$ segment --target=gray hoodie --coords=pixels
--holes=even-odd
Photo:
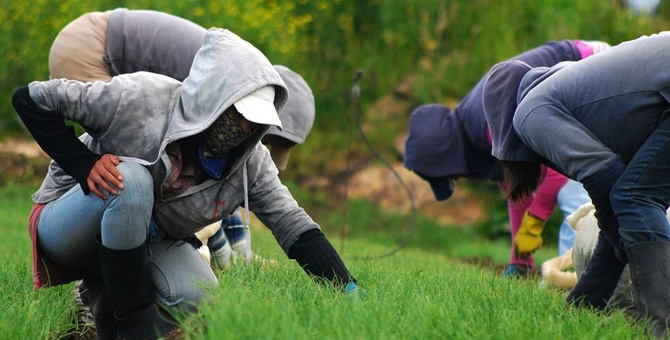
[[[32,100],[44,110],[60,113],[64,118],[79,123],[88,132],[81,138],[92,151],[99,153],[112,153],[121,157],[123,161],[134,161],[149,167],[154,179],[155,200],[153,217],[161,229],[177,239],[186,238],[207,225],[229,215],[248,198],[249,209],[270,229],[282,248],[287,253],[302,232],[319,227],[296,202],[278,177],[278,172],[267,149],[259,141],[267,129],[257,129],[231,161],[221,181],[209,179],[170,199],[162,199],[161,188],[171,167],[165,149],[168,144],[200,133],[212,124],[224,110],[251,92],[265,86],[276,86],[275,105],[278,111],[286,104],[288,94],[283,80],[264,55],[254,47],[230,31],[212,28],[206,32],[204,45],[196,55],[188,77],[182,83],[166,76],[145,72],[118,75],[109,82],[84,83],[62,79],[31,83],[29,87]],[[45,203],[56,199],[78,183],[53,161],[44,182],[33,198],[36,203]]]

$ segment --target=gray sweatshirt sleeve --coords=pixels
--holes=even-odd
[[[309,230],[321,229],[297,202],[286,187],[281,182],[278,176],[278,171],[271,159],[268,149],[259,143],[254,153],[247,162],[249,178],[249,208],[272,232],[281,247],[287,254],[300,235]]]
[[[123,83],[121,79],[113,79],[110,83],[100,82],[85,83],[73,80],[61,79],[56,79],[43,82],[32,82],[29,87],[31,97],[37,106],[47,111],[58,112],[66,119],[79,123],[93,137],[100,136],[111,123],[117,110],[123,91]]]

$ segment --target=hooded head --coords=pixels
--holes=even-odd
[[[255,91],[238,101],[231,107],[218,117],[214,123],[201,133],[200,138],[203,148],[203,155],[209,157],[220,157],[225,155],[251,135],[259,125],[262,126],[267,125],[275,127],[281,126],[276,110],[273,104],[274,98],[274,87],[270,86],[266,86]]]
[[[300,75],[286,67],[281,65],[273,65],[284,81],[289,91],[289,96],[287,104],[279,114],[279,119],[281,120],[282,130],[276,126],[272,126],[268,131],[265,138],[269,140],[271,155],[273,160],[279,170],[285,170],[292,147],[298,144],[302,144],[312,129],[315,118],[315,102],[313,94],[308,84]]]
[[[538,161],[539,157],[522,142],[513,127],[513,119],[518,101],[519,87],[524,77],[532,68],[522,61],[514,60],[496,64],[489,73],[485,82],[483,92],[483,106],[487,123],[491,132],[492,144],[492,155],[501,161]]]
[[[256,143],[270,126],[282,127],[277,113],[285,106],[288,99],[288,93],[284,82],[267,58],[255,47],[230,31],[224,29],[212,28],[206,32],[203,45],[196,54],[188,77],[183,82],[180,95],[182,110],[174,114],[181,114],[179,126],[190,135],[199,133],[209,127],[227,110],[233,106],[246,119],[263,127],[253,133]]]
[[[453,193],[453,179],[457,177],[466,176],[470,173],[467,161],[467,140],[458,117],[446,106],[434,104],[420,106],[410,114],[408,137],[405,144],[404,166],[429,182],[437,200],[447,200]]]

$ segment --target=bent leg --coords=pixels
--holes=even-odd
[[[156,290],[157,297],[163,305],[176,307],[181,310],[194,311],[198,304],[208,301],[207,292],[219,282],[210,267],[191,243],[169,239],[164,239],[159,242],[152,242],[149,246],[150,250],[149,267],[151,278]]]
[[[670,203],[670,181],[667,176],[670,166],[670,119],[666,118],[647,139],[635,155],[619,180],[614,185],[611,196],[612,205],[620,224],[619,233],[628,253],[637,313],[651,319],[654,332],[657,337],[667,337],[668,328],[670,323],[670,297],[668,293],[670,278],[670,225],[666,217],[666,211]]]
[[[146,239],[147,229],[153,205],[153,182],[148,170],[139,164],[124,162],[117,167],[124,177],[125,189],[118,195],[109,195],[109,198],[104,200],[94,195],[85,195],[78,184],[57,199],[47,204],[40,216],[37,227],[38,247],[51,260],[61,265],[72,268],[82,268],[98,270],[96,240],[96,234],[102,234],[103,244],[114,249],[128,249],[138,246]]]

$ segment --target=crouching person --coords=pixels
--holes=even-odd
[[[142,72],[120,75],[107,82],[84,82],[62,79],[31,83],[15,91],[12,102],[17,112],[36,141],[53,160],[43,184],[33,196],[35,204],[30,217],[30,229],[33,242],[35,288],[66,283],[82,279],[100,338],[157,338],[165,336],[178,326],[171,316],[175,310],[189,312],[207,300],[207,288],[217,284],[215,275],[196,250],[195,233],[205,226],[226,217],[241,205],[253,212],[272,232],[282,249],[310,275],[349,291],[357,291],[356,282],[320,228],[298,204],[280,180],[267,148],[259,142],[270,126],[282,127],[277,113],[287,102],[287,89],[281,77],[263,54],[247,42],[227,30],[211,29],[205,35],[204,44],[197,53],[188,76],[183,83],[159,74]],[[88,132],[78,139],[66,120],[78,123]]]
[[[635,314],[651,321],[653,334],[659,338],[668,338],[670,322],[670,225],[665,215],[670,203],[670,181],[666,173],[670,165],[670,122],[668,118],[670,75],[664,61],[670,58],[670,35],[666,32],[621,43],[592,58],[558,64],[550,68],[533,68],[521,62],[499,63],[490,74],[484,88],[484,98],[497,98],[506,93],[500,89],[502,84],[517,83],[518,87],[504,105],[485,99],[483,104],[488,125],[501,127],[492,132],[493,155],[500,160],[502,171],[510,182],[506,195],[515,201],[521,201],[533,192],[542,179],[542,165],[549,166],[584,185],[593,203],[600,233],[593,253],[577,283],[566,299],[570,305],[600,309],[605,307],[617,285],[625,266],[629,265],[635,299]]]

